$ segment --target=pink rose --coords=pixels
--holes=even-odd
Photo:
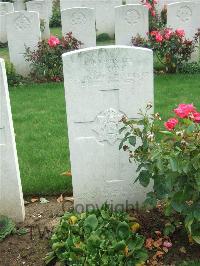
[[[178,36],[180,37],[184,37],[185,35],[185,31],[182,29],[178,29],[175,31]]]
[[[170,248],[172,247],[172,243],[168,241],[164,241],[163,243],[163,247]]]
[[[150,11],[152,9],[152,5],[146,0],[146,3],[144,4]]]
[[[200,123],[200,113],[198,112],[194,112],[193,115],[194,118],[193,118],[196,123]]]
[[[174,32],[170,29],[166,29],[164,33],[166,34],[164,35],[166,40],[169,40],[171,36],[171,34]]]
[[[156,15],[156,14],[155,10],[151,10],[151,14],[154,18]]]
[[[178,117],[183,118],[188,118],[189,114],[191,114],[195,112],[196,112],[196,108],[192,105],[194,104],[179,104],[179,106],[175,109],[174,110],[174,111]]]
[[[156,36],[159,32],[157,31],[153,31],[149,34],[152,36]]]
[[[163,38],[161,34],[159,32],[158,35],[157,33],[155,37],[156,41],[157,42],[162,42],[163,40]]]
[[[174,118],[170,118],[167,122],[164,123],[165,128],[170,131],[173,130],[178,123],[178,119]]]
[[[50,47],[54,47],[60,44],[60,40],[56,37],[55,36],[51,36],[48,41],[48,43]]]

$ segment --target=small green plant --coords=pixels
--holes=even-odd
[[[51,239],[52,245],[52,251],[47,256],[45,260],[48,265],[51,261],[64,263],[64,265],[103,265],[111,265],[115,266],[124,265],[130,266],[139,265],[147,260],[147,253],[144,247],[144,237],[136,233],[135,227],[129,220],[128,213],[118,212],[112,212],[106,204],[101,209],[95,210],[80,214],[74,212],[65,214],[62,218],[59,225],[56,230]]]
[[[124,124],[120,132],[125,132],[119,148],[129,152],[130,160],[134,160],[138,165],[137,171],[139,175],[135,181],[139,181],[142,186],[147,187],[152,179],[154,183],[153,191],[147,194],[147,198],[146,202],[150,206],[155,206],[158,200],[163,201],[166,216],[172,217],[181,216],[185,226],[190,242],[194,241],[200,245],[200,152],[200,112],[191,104],[181,104],[173,110],[174,116],[164,123],[166,130],[163,129],[159,122],[161,119],[159,114],[150,114],[148,111],[152,105],[148,104],[145,113],[140,112],[141,118],[137,120],[128,120],[125,116],[122,120]],[[174,231],[173,225],[170,224],[171,228],[166,229],[169,233]]]
[[[13,221],[9,218],[5,216],[0,216],[0,241],[1,241],[7,237],[9,235],[15,231],[15,225]]]
[[[106,33],[101,33],[103,34],[99,34],[97,37],[97,41],[102,42],[106,41],[111,40],[110,36]]]
[[[185,33],[183,29],[178,29],[174,31],[169,28],[163,28],[165,29],[152,31],[148,34],[148,38],[142,38],[138,36],[132,39],[132,44],[135,46],[144,47],[152,49],[158,60],[164,67],[165,65],[166,72],[175,73],[183,64],[188,62],[191,58],[191,56],[197,46],[198,41],[199,37],[199,33],[196,33],[193,39],[189,40],[185,38]]]
[[[198,62],[188,62],[179,67],[178,71],[179,73],[188,74],[200,74],[200,63]]]
[[[10,86],[16,86],[24,83],[25,81],[25,80],[21,75],[17,74],[13,64],[8,62],[6,62],[6,69],[8,84]]]
[[[25,57],[26,61],[30,62],[31,71],[30,78],[38,82],[42,82],[53,81],[58,82],[63,80],[62,59],[62,54],[66,52],[80,48],[82,43],[72,36],[71,32],[64,37],[60,39],[54,36],[50,36],[49,40],[44,40],[39,42],[36,50],[32,51],[29,47],[26,48]]]

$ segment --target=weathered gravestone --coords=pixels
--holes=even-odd
[[[143,5],[135,4],[137,5],[123,5],[115,8],[115,43],[119,45],[131,45],[131,41],[133,37],[137,37],[135,36],[139,35],[142,37],[147,37],[147,33],[149,28],[148,9]]]
[[[0,2],[0,42],[2,43],[6,43],[7,41],[6,23],[6,14],[12,12],[14,12],[14,8],[13,3],[5,2]]]
[[[122,125],[120,120],[124,114],[131,118],[136,118],[140,108],[144,108],[149,101],[153,102],[153,55],[152,51],[144,48],[121,46],[106,46],[108,47],[89,48],[63,54],[65,89],[69,140],[71,165],[73,180],[73,190],[75,201],[75,206],[77,210],[81,211],[85,208],[94,206],[99,207],[107,201],[115,209],[119,207],[126,208],[128,204],[141,203],[145,199],[146,190],[138,184],[132,185],[136,176],[136,165],[129,163],[128,154],[118,149],[120,140],[119,130]]]
[[[6,73],[5,67],[4,60],[0,58],[0,215],[4,215],[9,217],[13,219],[17,222],[22,222],[25,216],[24,207],[23,197],[21,185],[19,168],[16,148],[14,131],[13,126],[11,110],[9,96]]]
[[[64,37],[68,32],[72,32],[74,37],[76,38],[83,43],[82,47],[84,48],[88,47],[92,47],[96,46],[96,41],[95,20],[95,10],[90,8],[82,7],[78,8],[71,8],[61,11],[62,25],[62,33]]]
[[[35,11],[39,13],[41,28],[41,35],[42,39],[48,39],[50,36],[49,19],[49,10],[47,6],[47,4],[45,0],[36,0],[34,1],[30,1],[26,3],[27,9],[27,11]]]
[[[120,6],[122,4],[122,0],[61,0],[60,2],[61,10],[74,7],[84,7],[95,8],[96,26],[97,35],[104,33],[107,33],[110,37],[114,38],[114,9],[116,6]]]
[[[191,40],[192,40],[195,35],[200,27],[200,1],[194,1],[192,2],[187,1],[183,2],[168,4],[167,7],[167,27],[173,28],[174,30],[179,29],[184,29],[185,33],[185,37]],[[198,60],[199,58],[199,51],[198,47],[194,53],[193,52],[192,59],[194,60]]]
[[[25,50],[26,52],[26,47],[30,47],[31,50],[34,50],[37,46],[38,42],[41,39],[40,26],[39,14],[36,12],[30,11],[32,12],[24,11],[18,11],[16,12],[7,14],[7,31],[8,43],[10,59],[14,66],[16,70],[16,72],[24,76],[28,75],[30,71],[30,63],[25,60],[24,56]]]

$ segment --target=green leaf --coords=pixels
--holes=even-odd
[[[113,247],[115,251],[117,251],[124,250],[126,246],[126,244],[124,240],[123,240],[119,242],[114,245],[114,247]]]
[[[128,139],[130,144],[133,146],[137,145],[136,144],[136,137],[134,136],[130,136]]]
[[[117,236],[121,239],[123,240],[126,239],[130,236],[130,232],[129,225],[124,221],[125,222],[120,222],[117,227],[116,232]]]
[[[89,215],[85,220],[84,223],[84,227],[88,227],[93,231],[97,228],[98,224],[98,220],[95,214],[93,214]]]
[[[195,220],[196,218],[199,222],[200,220],[200,209],[199,208],[195,210],[194,211],[194,215],[193,213]]]
[[[197,243],[200,244],[200,236],[192,236],[193,240]]]
[[[146,187],[148,186],[150,182],[151,174],[146,170],[142,170],[139,174],[137,179],[139,179],[139,181],[142,186]]]
[[[178,170],[178,166],[177,162],[174,158],[170,158],[169,160],[172,171],[175,172]]]

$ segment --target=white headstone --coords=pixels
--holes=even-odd
[[[25,1],[23,0],[14,0],[14,7],[15,11],[18,11],[25,10]]]
[[[49,20],[50,19],[51,19],[53,12],[53,8],[54,0],[44,0],[46,3],[48,7]]]
[[[122,4],[122,0],[61,0],[60,2],[61,10],[74,7],[84,7],[95,8],[96,18],[96,25],[97,35],[104,33],[106,33],[111,36],[110,37],[114,38],[114,8]]]
[[[4,60],[0,58],[0,215],[4,215],[9,217],[18,222],[22,222],[25,216],[24,205],[22,190],[20,176],[18,161],[16,147],[14,130],[13,125],[9,95]]]
[[[30,63],[25,61],[24,54],[26,50],[25,47],[30,47],[31,50],[34,50],[37,46],[37,45],[41,38],[39,14],[36,12],[30,11],[32,12],[24,11],[16,11],[18,12],[11,13],[7,15],[7,31],[8,43],[10,59],[14,66],[17,72],[18,73],[24,76],[28,75],[30,71],[29,67]]]
[[[140,0],[126,0],[126,4],[142,4],[142,1]]]
[[[184,1],[186,2],[168,4],[167,9],[167,27],[170,27],[174,29],[180,28],[185,30],[186,38],[188,38],[192,39],[200,26],[200,14],[199,16],[200,8],[200,2],[194,2]]]
[[[142,37],[147,37],[147,33],[149,28],[149,23],[148,10],[144,5],[140,5],[136,4],[137,5],[123,5],[115,8],[115,43],[118,45],[131,45],[131,39],[136,36],[139,35]]]
[[[92,47],[96,46],[96,41],[95,20],[95,10],[90,8],[82,7],[78,8],[71,8],[61,11],[62,27],[62,33],[64,37],[67,33],[72,32],[73,36],[84,44],[81,46],[84,48],[88,47]]]
[[[107,33],[111,38],[114,38],[115,22],[115,7],[118,6],[122,5],[122,0],[98,0],[100,1],[96,1],[96,23],[97,35],[99,35],[103,33]]]
[[[2,43],[6,43],[7,41],[6,23],[6,14],[10,12],[14,12],[14,8],[13,3],[5,2],[0,2],[0,42]]]
[[[122,126],[120,120],[124,114],[130,118],[134,118],[138,117],[138,110],[145,107],[148,101],[153,102],[153,55],[152,51],[144,48],[121,46],[108,46],[106,47],[88,48],[63,54],[64,77],[69,139],[71,165],[73,180],[73,192],[75,200],[75,206],[80,211],[89,204],[97,204],[99,208],[103,203],[107,202],[114,205],[121,204],[125,207],[126,203],[133,204],[137,202],[142,203],[145,197],[146,190],[138,184],[133,185],[133,181],[136,177],[136,165],[128,162],[128,154],[118,149],[120,140],[119,130]]]
[[[200,27],[200,1],[196,2],[196,1],[192,2],[187,1],[179,3],[174,3],[167,5],[167,27],[173,28],[174,30],[179,29],[183,29],[185,32],[185,37],[188,39],[192,40]],[[195,51],[192,55],[192,61],[200,60],[199,59],[199,47],[197,47]]]
[[[30,1],[26,3],[27,9],[27,11],[35,11],[39,13],[41,28],[41,35],[42,39],[48,39],[50,36],[49,19],[49,11],[47,7],[46,1],[44,0],[36,0],[34,1]]]

